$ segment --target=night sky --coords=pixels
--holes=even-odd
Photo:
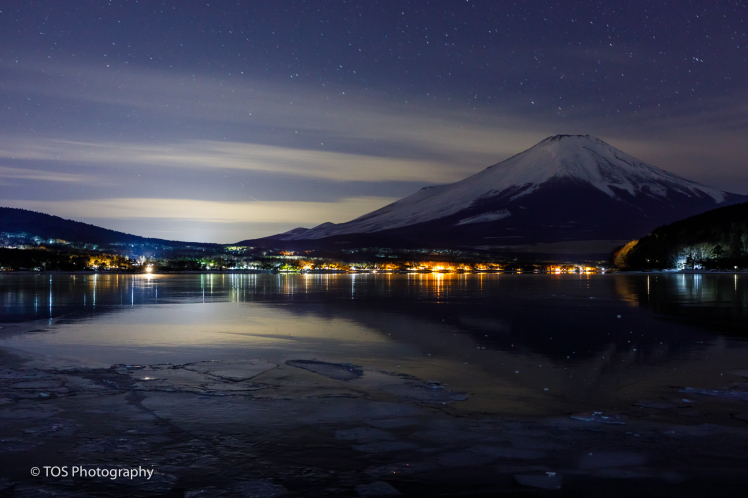
[[[145,236],[228,243],[328,221],[344,222],[429,185],[459,180],[558,133],[592,134],[636,157],[687,178],[738,193],[748,193],[748,5],[742,1],[651,2],[647,1],[569,2],[529,1],[171,1],[6,1],[0,2],[0,205],[32,209]]]

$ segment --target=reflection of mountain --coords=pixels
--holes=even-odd
[[[451,337],[462,336],[470,346],[528,354],[538,354],[556,360],[595,358],[613,351],[630,352],[636,349],[640,358],[662,354],[663,346],[671,351],[692,349],[696,341],[708,338],[693,325],[732,331],[744,328],[748,322],[748,289],[742,277],[710,275],[637,275],[592,276],[480,275],[183,275],[153,277],[123,276],[32,276],[0,279],[0,295],[4,296],[5,322],[65,316],[65,321],[75,321],[102,313],[111,313],[151,304],[221,302],[259,302],[301,317],[306,315],[345,320],[391,335],[393,339],[452,354]],[[683,318],[689,322],[656,319],[651,310],[668,317]]]
[[[375,330],[381,331],[383,335],[392,334],[393,339],[419,345],[423,350],[453,354],[452,346],[445,340],[443,344],[434,344],[434,337],[448,336],[455,332],[468,336],[476,346],[524,354],[538,354],[553,360],[583,360],[607,354],[612,351],[625,352],[636,350],[641,358],[662,354],[663,343],[670,352],[692,348],[696,339],[703,336],[697,329],[677,323],[657,321],[648,308],[629,307],[608,299],[590,300],[588,296],[541,297],[493,295],[465,300],[458,296],[449,299],[408,301],[395,297],[333,302],[310,299],[296,302],[294,306],[281,305],[284,311],[300,315],[312,314],[318,317],[349,320]]]
[[[436,328],[444,327],[470,336],[478,346],[522,353],[535,353],[557,360],[596,357],[608,351],[637,351],[638,357],[661,356],[663,346],[671,351],[692,350],[697,339],[707,341],[712,334],[704,335],[703,330],[715,330],[715,317],[719,317],[720,330],[739,331],[748,326],[748,289],[745,281],[711,275],[640,275],[585,276],[579,279],[512,275],[490,277],[446,275],[423,276],[408,285],[396,280],[362,279],[346,291],[335,286],[341,292],[332,301],[308,287],[294,297],[295,306],[283,306],[287,312],[351,320],[386,334],[398,330],[400,340],[407,336],[412,343],[430,343],[423,336]],[[663,315],[684,320],[658,320]],[[341,288],[351,281],[342,276]]]

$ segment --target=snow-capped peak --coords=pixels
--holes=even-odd
[[[674,189],[686,195],[698,195],[699,192],[711,196],[718,204],[724,200],[724,192],[684,179],[641,161],[613,147],[599,139],[588,135],[557,135],[546,139],[524,152],[488,168],[484,175],[479,174],[465,180],[481,176],[483,181],[495,182],[502,186],[511,185],[523,187],[514,198],[533,192],[540,185],[553,178],[571,178],[588,183],[612,197],[617,197],[613,188],[626,191],[633,196],[640,194],[665,196],[668,189]]]

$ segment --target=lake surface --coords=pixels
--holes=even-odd
[[[621,409],[641,400],[673,396],[679,387],[715,388],[724,386],[732,371],[748,369],[748,274],[638,274],[578,275],[432,274],[295,275],[237,274],[175,275],[0,275],[1,323],[0,346],[75,361],[88,366],[175,364],[207,360],[260,359],[279,364],[293,358],[360,365],[371,371],[393,371],[438,382],[471,396],[459,405],[465,409],[487,413],[522,415],[552,415],[580,411]]]

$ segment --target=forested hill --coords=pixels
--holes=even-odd
[[[32,211],[14,208],[0,207],[0,232],[15,233],[24,233],[44,239],[60,239],[72,242],[101,245],[124,244],[129,244],[179,247],[189,245],[212,246],[216,244],[192,243],[142,237],[104,228],[81,222],[64,219],[60,217]]]
[[[630,243],[616,255],[616,265],[626,268],[718,268],[731,269],[748,267],[748,202],[716,209],[658,228],[637,242]]]

